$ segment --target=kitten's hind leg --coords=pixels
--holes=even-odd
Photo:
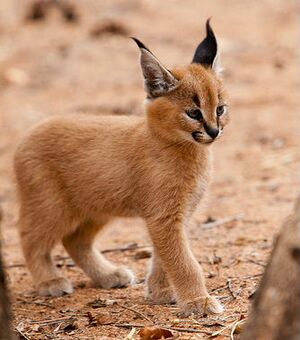
[[[122,267],[119,267],[110,262],[95,248],[94,243],[95,237],[108,221],[109,220],[105,218],[96,222],[89,220],[84,222],[70,235],[64,237],[63,242],[64,246],[70,255],[81,269],[90,277],[97,286],[108,289],[109,288],[123,287],[133,282],[134,277],[130,270]]]
[[[150,272],[147,278],[147,294],[150,299],[154,302],[158,304],[172,304],[176,302],[175,295],[167,277],[166,273],[163,269],[159,257],[154,248],[153,250],[152,259]]]
[[[73,292],[73,288],[71,282],[65,278],[60,276],[51,258],[51,252],[58,240],[59,234],[57,231],[51,231],[51,227],[47,229],[47,222],[44,229],[39,228],[44,224],[39,223],[39,219],[36,220],[20,215],[20,223],[21,227],[20,234],[23,251],[29,271],[31,272],[33,279],[37,288],[38,294],[44,296],[60,296],[64,294],[69,294]]]

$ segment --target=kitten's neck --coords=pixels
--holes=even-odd
[[[167,132],[162,131],[154,126],[154,127],[150,124],[146,122],[144,127],[146,131],[147,139],[153,143],[158,150],[166,151],[169,153],[175,153],[177,157],[182,157],[180,158],[187,159],[192,158],[195,162],[198,157],[202,158],[210,153],[210,145],[206,144],[202,144],[187,140],[183,138],[181,139],[175,138]]]

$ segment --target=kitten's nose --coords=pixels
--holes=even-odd
[[[219,132],[219,129],[217,128],[212,127],[206,124],[205,123],[204,127],[207,134],[213,139],[214,139],[218,136]]]

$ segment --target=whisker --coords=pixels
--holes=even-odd
[[[168,148],[177,146],[181,147],[187,144],[188,142],[189,144],[189,141],[185,141],[186,140],[182,141],[179,141],[169,145],[161,149],[162,150],[164,150]]]

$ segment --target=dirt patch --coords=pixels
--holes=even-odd
[[[106,22],[97,24],[91,29],[90,33],[91,37],[96,38],[103,37],[111,35],[123,36],[128,37],[130,33],[128,29],[125,25],[120,22],[114,21],[108,21]]]

